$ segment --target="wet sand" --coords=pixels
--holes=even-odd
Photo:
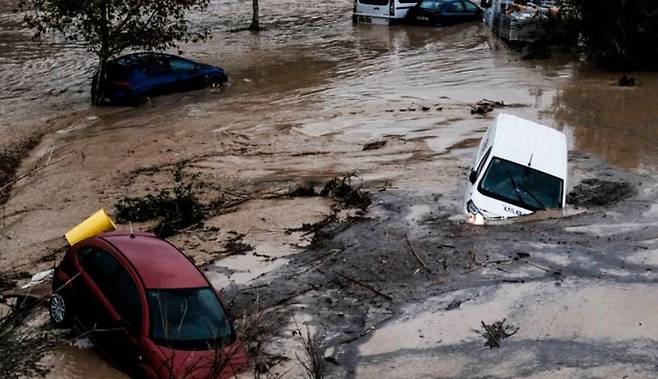
[[[317,3],[313,8],[292,1],[261,1],[264,31],[231,33],[229,30],[248,24],[250,8],[243,1],[213,1],[209,13],[193,16],[196,23],[211,25],[214,38],[201,45],[182,46],[186,57],[225,67],[231,77],[230,86],[219,91],[204,90],[153,99],[141,108],[89,108],[87,91],[94,61],[81,47],[61,44],[36,46],[3,9],[0,16],[0,145],[10,144],[24,135],[47,132],[41,142],[19,169],[20,174],[48,160],[57,162],[16,184],[3,211],[3,231],[11,240],[0,236],[0,263],[6,270],[32,272],[51,267],[57,257],[47,257],[64,242],[61,237],[72,226],[102,206],[111,211],[118,198],[138,196],[171,186],[171,169],[175,162],[188,161],[186,173],[198,173],[204,185],[201,196],[205,202],[221,196],[254,199],[206,222],[205,227],[184,232],[170,239],[202,264],[223,249],[233,233],[245,233],[244,239],[256,249],[244,256],[223,259],[203,268],[216,286],[248,299],[252,294],[246,287],[272,282],[272,301],[306,286],[302,279],[285,282],[291,270],[309,268],[305,257],[347,248],[347,258],[333,262],[332,270],[362,275],[396,299],[381,311],[350,305],[371,300],[372,294],[328,284],[324,290],[309,292],[317,297],[337,298],[338,310],[324,305],[312,313],[310,323],[332,328],[327,334],[327,344],[338,348],[341,366],[331,368],[336,376],[358,377],[416,372],[411,376],[549,377],[560,368],[565,377],[625,375],[631,366],[650,373],[648,364],[638,354],[631,357],[606,343],[593,357],[620,357],[618,363],[594,359],[584,366],[552,354],[569,342],[585,344],[591,352],[597,339],[618,338],[637,350],[644,340],[658,339],[650,324],[645,329],[619,328],[619,321],[627,316],[623,293],[644,294],[653,282],[655,212],[639,207],[655,203],[658,111],[654,106],[658,76],[652,73],[635,73],[641,85],[632,89],[615,86],[617,74],[589,70],[565,56],[543,61],[523,61],[478,23],[434,29],[407,26],[385,28],[350,24],[351,1]],[[631,182],[639,194],[613,210],[589,211],[563,220],[541,220],[482,229],[465,229],[459,223],[463,182],[478,140],[497,112],[514,113],[566,132],[571,151],[569,188],[585,177],[609,176]],[[285,231],[303,224],[317,222],[330,211],[331,202],[320,198],[269,199],[271,194],[311,181],[320,183],[355,170],[360,174],[357,182],[376,195],[364,221],[339,230],[326,247],[307,249],[309,236]],[[506,284],[497,290],[503,272],[492,268],[463,277],[469,248],[482,260],[490,252],[512,246],[517,251],[532,249],[542,264],[564,268],[565,282],[555,288],[553,276],[526,265],[504,280],[539,276],[539,283]],[[500,360],[503,353],[488,353],[469,328],[478,328],[480,313],[490,312],[523,328],[507,352],[520,358],[495,369],[478,366],[472,358],[488,354],[481,366]],[[440,282],[426,279],[410,294],[396,287],[421,280],[403,242],[406,235],[421,251],[436,251],[436,256],[427,259],[439,272],[443,261],[455,265]],[[92,350],[68,347],[57,353],[71,358],[61,359],[51,374],[54,377],[87,377],[98,358]],[[487,293],[454,314],[428,314],[423,309],[446,301],[445,297],[428,295],[466,289]],[[473,116],[469,106],[482,98],[502,101],[509,105],[487,117]],[[547,337],[531,329],[535,315],[556,319],[561,332]],[[616,309],[600,321],[607,329],[582,327],[574,321],[601,311],[601,306]],[[618,245],[601,246],[606,253],[591,261],[573,252],[591,252],[590,240],[616,238]],[[527,305],[522,311],[508,305],[516,296],[542,296],[541,303]],[[307,293],[293,301],[294,307],[314,306],[316,299]],[[585,295],[595,298],[610,294],[601,304],[574,306]],[[422,328],[446,328],[454,333],[450,349],[441,350],[451,338]],[[387,262],[399,262],[402,271],[387,282]],[[550,356],[545,366],[520,369],[539,356]],[[387,142],[381,149],[363,151],[365,143],[382,140]],[[396,335],[386,331],[396,329],[403,337],[387,344],[377,339]],[[558,300],[570,310],[564,313],[551,313],[551,306]],[[632,314],[650,313],[655,304],[637,301],[643,306]],[[560,245],[536,240],[537,233],[546,239],[565,240]],[[628,256],[628,263],[612,263],[617,255]],[[437,362],[438,353],[452,358]],[[409,336],[419,328],[424,337]],[[348,315],[340,322],[332,314]],[[646,240],[643,249],[634,241]]]

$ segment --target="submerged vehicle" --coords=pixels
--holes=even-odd
[[[227,73],[222,68],[193,61],[172,55],[157,53],[136,53],[123,56],[113,60],[108,63],[106,83],[103,92],[103,104],[139,104],[146,98],[175,92],[186,91],[224,84],[228,79]],[[98,73],[95,73],[92,85],[93,98],[97,89]]]
[[[468,178],[465,194],[464,210],[472,219],[492,219],[526,215],[541,210],[563,208],[566,202],[567,160],[567,147],[565,135],[559,131],[537,123],[507,114],[500,114],[488,129],[481,142]]]
[[[465,0],[422,0],[409,10],[405,18],[405,22],[415,24],[436,26],[451,25],[463,22],[473,21],[482,19],[483,13],[482,9],[472,2]]]
[[[388,25],[402,22],[407,14],[407,11],[416,4],[419,0],[354,0],[353,13],[353,23],[367,23],[383,25]]]
[[[98,349],[114,366],[136,378],[232,378],[250,364],[244,345],[238,338],[220,298],[206,278],[190,260],[171,244],[150,234],[110,232],[82,240],[70,247],[59,266],[55,268],[49,309],[50,317],[56,327],[68,327],[74,322],[88,334]]]
[[[484,19],[484,23],[491,28],[494,33],[509,43],[516,45],[522,45],[529,42],[535,41],[541,34],[541,28],[542,20],[546,20],[549,14],[558,12],[559,10],[555,1],[538,0],[522,5],[510,0],[491,0],[485,4]]]

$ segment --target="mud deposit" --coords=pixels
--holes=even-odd
[[[575,206],[593,207],[609,205],[623,200],[633,195],[634,189],[629,183],[596,179],[585,179],[571,190],[567,197],[567,202]]]
[[[186,57],[225,67],[231,78],[229,87],[160,97],[139,108],[90,108],[86,92],[94,61],[81,46],[53,43],[35,45],[10,12],[12,1],[0,0],[0,145],[9,151],[28,136],[44,135],[17,168],[18,180],[0,211],[0,286],[9,288],[60,260],[64,232],[101,207],[116,215],[114,205],[124,198],[139,199],[173,189],[176,166],[198,179],[193,198],[202,205],[203,217],[174,230],[168,239],[196,261],[225,298],[243,334],[263,336],[261,348],[248,338],[258,369],[299,377],[303,371],[295,356],[303,353],[296,326],[316,332],[329,377],[364,378],[485,377],[508,378],[655,377],[658,302],[653,295],[658,267],[658,211],[657,204],[658,110],[655,106],[658,75],[636,72],[637,87],[618,87],[618,73],[593,72],[568,57],[526,62],[477,23],[443,28],[352,26],[350,1],[307,3],[289,0],[261,0],[263,33],[230,32],[250,22],[250,3],[233,0],[212,1],[209,12],[191,19],[214,30],[208,43],[180,47]],[[565,131],[570,147],[568,190],[579,207],[483,227],[466,226],[461,215],[463,186],[477,143],[497,112],[508,112]],[[53,348],[41,337],[48,354],[36,356],[51,378],[122,377],[88,345],[64,343]],[[519,330],[494,349],[485,346],[481,327],[503,320]],[[136,229],[154,229],[164,215],[157,213],[133,224]],[[37,330],[52,335],[41,309],[42,324]],[[470,111],[495,103],[484,112]]]

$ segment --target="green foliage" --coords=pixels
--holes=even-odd
[[[335,177],[328,181],[320,192],[320,196],[332,197],[342,204],[347,207],[355,207],[365,211],[372,201],[369,193],[360,190],[352,185],[352,178],[357,177],[356,172],[342,177]]]
[[[650,68],[654,69],[658,68],[656,58],[658,54],[658,3],[654,0],[608,0],[604,1],[592,0],[572,0],[580,11],[582,30],[582,41],[585,48],[584,52],[589,60],[599,65],[627,69]]]
[[[625,70],[644,69],[658,69],[658,3],[654,0],[563,0],[560,12],[556,15],[551,16],[545,21],[543,37],[547,43],[573,47],[583,54],[585,59],[596,66]]]
[[[129,48],[136,48],[148,50],[162,50],[175,45],[176,41],[185,41],[203,38],[208,34],[205,30],[191,32],[185,16],[189,10],[201,11],[207,8],[210,0],[18,0],[19,10],[25,12],[24,20],[27,25],[35,30],[35,38],[41,38],[48,32],[61,33],[67,40],[84,42],[90,50],[101,56],[112,57]]]
[[[555,13],[551,12],[545,14],[540,21],[540,28],[538,44],[541,45],[559,46],[566,49],[575,48],[578,44],[580,33],[580,18],[578,10],[572,4],[563,4],[559,12]]]
[[[204,218],[203,208],[196,196],[195,190],[198,186],[198,181],[196,175],[186,179],[182,170],[182,166],[177,166],[174,175],[174,187],[169,190],[162,190],[155,194],[151,194],[141,197],[126,197],[119,200],[115,206],[116,210],[116,218],[118,222],[126,223],[131,221],[136,222],[159,219],[159,223],[155,228],[155,233],[161,237],[167,237],[181,229],[199,222]]]

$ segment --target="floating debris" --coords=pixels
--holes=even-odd
[[[383,147],[387,144],[387,140],[378,140],[372,142],[366,143],[363,147],[362,151],[374,150],[379,149]]]
[[[631,87],[636,85],[636,80],[634,77],[630,76],[630,73],[623,73],[622,77],[618,80],[618,85],[620,86],[624,86]]]
[[[512,336],[518,332],[519,328],[515,328],[511,326],[506,324],[506,319],[501,320],[503,321],[498,321],[491,324],[487,324],[482,321],[481,320],[481,324],[484,329],[484,333],[482,335],[486,340],[485,345],[491,348],[500,347],[500,343],[502,340]]]
[[[471,108],[471,114],[485,115],[491,112],[498,107],[506,107],[505,103],[501,101],[495,101],[484,99],[479,101],[474,105],[468,104]]]
[[[456,298],[452,300],[445,308],[446,311],[449,311],[460,308],[461,304],[471,299],[466,299],[462,300]]]
[[[236,255],[244,255],[248,252],[255,250],[253,246],[243,241],[243,238],[247,235],[240,233],[236,233],[233,237],[228,240],[222,253],[227,256]]]
[[[370,194],[352,185],[352,178],[358,176],[354,173],[341,177],[335,177],[325,184],[324,188],[320,191],[320,195],[333,197],[345,207],[349,208],[353,207],[365,210],[372,202]]]

